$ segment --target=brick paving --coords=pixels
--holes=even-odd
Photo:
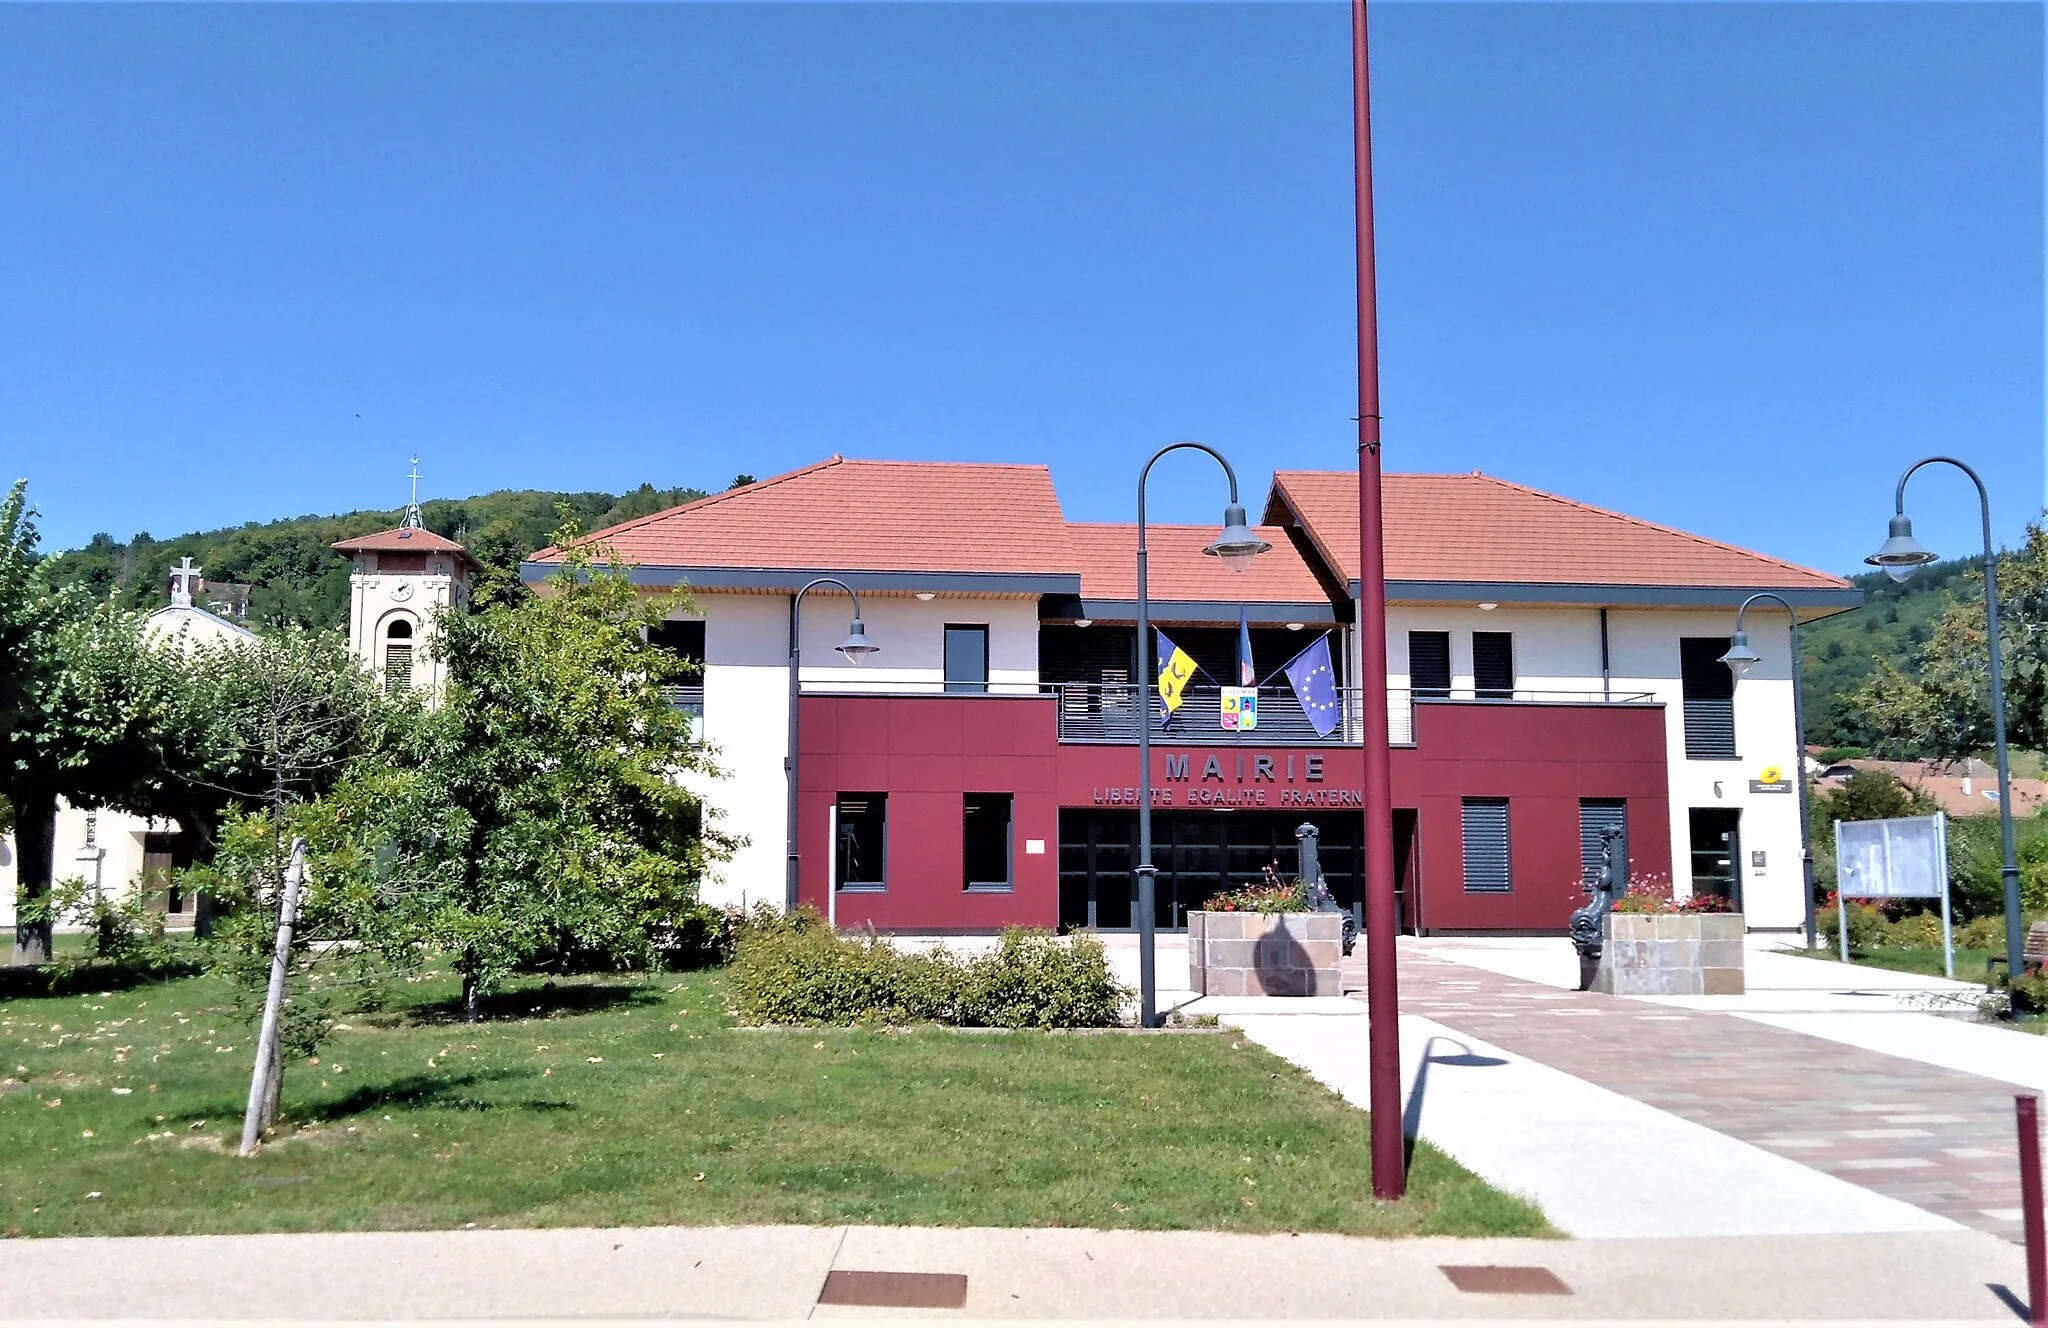
[[[1572,992],[1429,956],[1405,946],[1399,959],[1402,1013],[1423,1016],[1519,1055],[1853,1183],[2017,1243],[2021,1238],[2013,1095],[2026,1090],[2012,1084],[1890,1056],[1720,1013],[1684,1010],[1626,998]]]

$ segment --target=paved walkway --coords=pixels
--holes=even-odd
[[[1668,1319],[1883,1319],[2013,1321],[1996,1287],[2025,1295],[2020,1252],[1981,1234],[1671,1241],[1371,1240],[1311,1235],[838,1227],[750,1227],[394,1233],[0,1241],[0,1320],[311,1320],[315,1321],[757,1319],[789,1321],[835,1317],[1110,1318],[1231,1320],[1513,1318]],[[889,1279],[901,1289],[938,1292],[958,1308],[858,1307],[819,1303],[832,1272],[939,1274],[941,1279]],[[1445,1266],[1539,1269],[1557,1279],[1559,1294],[1504,1294],[1459,1290]]]

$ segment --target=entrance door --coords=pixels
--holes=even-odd
[[[1319,829],[1319,859],[1324,878],[1338,902],[1349,909],[1358,901],[1360,818],[1354,813],[1253,811],[1158,811],[1153,815],[1153,861],[1159,873],[1155,881],[1155,926],[1166,930],[1185,926],[1187,914],[1219,891],[1260,881],[1265,866],[1273,863],[1286,878],[1294,877],[1299,859],[1294,829],[1306,819]],[[1064,928],[1126,929],[1135,926],[1136,811],[1072,808],[1060,812],[1060,925]]]
[[[1692,889],[1695,894],[1714,894],[1728,900],[1732,909],[1740,911],[1743,906],[1738,810],[1714,808],[1689,809],[1690,853]]]

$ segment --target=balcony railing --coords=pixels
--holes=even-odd
[[[702,744],[704,740],[704,700],[705,688],[701,685],[667,687],[664,691],[671,707],[685,714],[689,719],[691,736],[695,743]]]
[[[1057,701],[1059,742],[1082,744],[1125,744],[1137,742],[1140,713],[1150,716],[1154,742],[1212,745],[1342,746],[1360,742],[1362,715],[1359,688],[1339,688],[1340,722],[1327,736],[1318,734],[1289,684],[1258,687],[1257,722],[1253,729],[1225,729],[1221,722],[1221,687],[1190,686],[1168,727],[1159,728],[1157,691],[1130,684],[992,682],[981,688],[950,687],[933,678],[895,678],[870,674],[803,681],[806,695],[1050,696]],[[1441,702],[1513,705],[1649,704],[1657,701],[1654,693],[1586,690],[1525,689],[1501,690],[1466,687],[1446,689],[1388,689],[1388,740],[1397,747],[1415,744],[1415,706]],[[702,688],[674,689],[694,696],[694,713],[702,717]]]
[[[1326,736],[1318,733],[1289,685],[1259,687],[1255,729],[1223,729],[1221,722],[1221,688],[1192,686],[1168,727],[1158,728],[1156,695],[1125,684],[1051,684],[1045,689],[1059,695],[1059,740],[1072,743],[1135,743],[1140,699],[1148,704],[1155,742],[1196,742],[1219,745],[1348,745],[1361,741],[1362,709],[1359,688],[1340,688],[1341,722]],[[1502,704],[1644,704],[1656,700],[1651,693],[1518,689],[1511,692],[1468,688],[1417,692],[1404,688],[1388,689],[1388,733],[1393,746],[1412,746],[1415,741],[1414,707],[1418,702],[1455,701]]]

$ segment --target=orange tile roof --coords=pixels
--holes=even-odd
[[[1042,465],[861,461],[838,457],[594,533],[587,538],[610,546],[621,561],[641,566],[979,573],[1072,574],[1074,561],[1048,468]],[[560,561],[557,549],[533,554],[534,562]]]
[[[391,552],[452,553],[462,563],[474,569],[481,566],[462,544],[423,528],[399,527],[384,531],[335,542],[330,547],[343,554],[385,551]]]
[[[1386,577],[1393,581],[1840,589],[1850,583],[1826,573],[1474,472],[1470,474],[1386,474],[1384,481]],[[1277,471],[1266,517],[1271,521],[1291,507],[1317,546],[1347,582],[1359,576],[1357,472],[1339,471]]]
[[[1155,601],[1185,601],[1328,604],[1331,597],[1281,527],[1258,527],[1258,534],[1274,546],[1242,572],[1233,572],[1218,559],[1200,552],[1218,534],[1216,526],[1148,525],[1149,566],[1148,593]],[[1087,600],[1132,601],[1136,598],[1136,527],[1132,524],[1068,523],[1067,533],[1082,580],[1082,597]]]
[[[399,527],[385,531],[335,542],[330,547],[341,552],[374,551],[454,552],[467,553],[463,544],[422,528]]]

